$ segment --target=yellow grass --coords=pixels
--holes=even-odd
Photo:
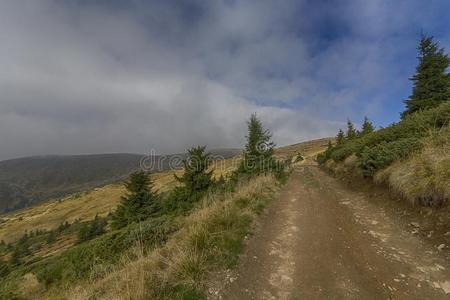
[[[95,217],[96,214],[103,216],[114,210],[125,191],[122,184],[113,184],[80,193],[79,193],[57,200],[50,200],[22,210],[0,216],[3,221],[0,224],[0,240],[7,242],[12,242],[18,239],[27,231],[39,229],[45,229],[49,230],[55,228],[65,221],[72,222],[79,218],[82,221],[89,220]],[[276,149],[275,153],[279,158],[284,157],[291,157],[298,154],[310,156],[314,155],[326,149],[329,140],[334,140],[329,138],[325,138],[283,147]],[[177,184],[173,174],[181,175],[183,170],[171,170],[152,175],[154,180],[155,189],[160,192],[164,192],[169,190]],[[225,176],[238,167],[241,157],[236,155],[236,157],[225,160],[215,162],[211,168],[214,169],[214,178]],[[59,249],[66,249],[66,245]]]
[[[257,197],[271,195],[276,189],[276,180],[270,176],[261,176],[239,187],[235,193],[222,195],[211,195],[205,199],[203,207],[199,209],[185,219],[183,227],[162,247],[151,252],[147,255],[142,255],[133,261],[125,260],[123,265],[99,280],[89,283],[85,283],[71,289],[64,295],[69,299],[91,299],[95,294],[95,299],[178,299],[179,295],[175,292],[174,288],[181,285],[200,290],[204,290],[210,278],[210,272],[216,271],[223,249],[209,245],[210,240],[225,234],[233,234],[239,225],[235,222],[247,216],[251,218],[256,213],[248,208],[240,208],[237,202],[244,198],[257,202]],[[211,264],[212,257],[216,259],[215,263]],[[145,252],[137,250],[141,253]]]
[[[27,231],[39,229],[52,229],[67,221],[71,223],[78,219],[82,221],[94,218],[96,214],[104,216],[115,209],[125,191],[123,184],[112,184],[85,192],[74,194],[58,200],[50,200],[22,210],[0,216],[3,221],[0,224],[0,240],[7,242],[12,242],[18,239]],[[172,170],[154,174],[152,176],[156,190],[160,192],[165,192],[174,187],[177,183],[173,174],[181,175],[183,170]],[[232,171],[238,164],[240,157],[214,162],[214,176],[226,175]]]
[[[72,222],[78,219],[84,220],[93,218],[95,214],[104,215],[117,205],[124,190],[121,185],[110,185],[103,187],[94,189],[94,190],[69,196],[60,200],[49,201],[17,212],[1,216],[4,221],[0,226],[0,239],[10,242],[16,240],[26,231],[41,229],[53,229],[63,222],[67,221]]]
[[[318,139],[291,145],[278,148],[275,151],[275,156],[281,157],[292,157],[299,154],[305,156],[314,156],[326,150],[329,141],[334,142],[335,138],[321,138],[323,139]]]
[[[430,137],[424,140],[424,149],[420,152],[414,154],[405,161],[400,161],[395,163],[383,170],[376,173],[374,179],[377,182],[386,182],[392,189],[401,194],[410,201],[414,203],[420,200],[422,204],[431,205],[439,204],[445,199],[450,199],[450,127],[442,131],[434,134]]]

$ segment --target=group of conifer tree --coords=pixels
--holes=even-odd
[[[248,128],[247,140],[240,164],[227,180],[222,176],[218,179],[214,179],[211,166],[213,159],[204,146],[195,146],[188,150],[188,158],[183,161],[184,172],[182,176],[174,175],[180,185],[164,195],[155,191],[154,185],[149,173],[144,171],[133,173],[125,184],[127,194],[122,197],[121,201],[112,217],[112,227],[118,229],[133,223],[137,223],[149,218],[172,213],[179,214],[188,213],[194,206],[208,191],[227,188],[233,189],[237,181],[264,173],[273,172],[278,179],[282,179],[286,164],[285,162],[277,162],[273,157],[275,145],[272,141],[271,133],[263,127],[262,122],[257,118],[256,114],[252,114],[247,124]]]
[[[406,107],[404,112],[402,112],[401,117],[404,118],[410,114],[433,108],[438,106],[444,102],[450,100],[450,74],[447,70],[450,64],[450,59],[443,48],[441,48],[437,42],[435,42],[431,36],[422,35],[418,48],[418,64],[414,75],[410,79],[413,83],[412,93],[408,99],[404,100]],[[352,122],[348,120],[346,133],[341,129],[336,136],[336,144],[339,145],[347,141],[374,131],[373,125],[365,116],[361,131],[357,131]]]

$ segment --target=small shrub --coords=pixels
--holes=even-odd
[[[366,147],[361,155],[361,166],[363,170],[364,175],[368,176],[372,176],[376,171],[385,167],[389,165],[393,162],[401,159],[406,158],[414,151],[418,150],[422,146],[420,142],[417,138],[405,138],[397,141],[391,142],[383,142],[372,148]]]
[[[56,234],[54,230],[52,230],[48,233],[47,238],[46,240],[47,244],[51,244],[55,242],[56,240]]]
[[[102,218],[97,215],[96,215],[94,219],[88,223],[83,224],[80,229],[78,235],[79,242],[83,242],[91,239],[100,235],[104,234],[107,223],[106,219]]]
[[[64,270],[66,270],[67,266],[68,265],[61,260],[55,260],[50,263],[45,265],[36,272],[36,276],[39,282],[43,283],[46,287],[50,286],[52,284],[60,281],[63,277]]]
[[[10,268],[8,264],[6,263],[8,262],[6,262],[1,259],[0,260],[0,277],[2,278],[7,276],[10,270]]]
[[[170,235],[178,229],[172,217],[161,217],[152,219],[139,223],[134,223],[122,229],[104,235],[94,240],[88,241],[78,245],[64,252],[58,257],[53,257],[35,265],[34,270],[39,281],[47,285],[55,284],[63,282],[71,282],[75,280],[86,278],[91,274],[94,265],[102,265],[106,266],[116,264],[124,254],[138,243],[142,244],[147,247],[159,245],[167,240]]]

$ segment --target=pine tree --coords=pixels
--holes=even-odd
[[[339,129],[338,133],[336,137],[336,144],[338,145],[342,145],[345,141],[345,137],[344,133],[342,129]]]
[[[363,136],[370,133],[374,131],[374,127],[372,123],[371,123],[367,117],[365,117],[364,120],[360,134],[362,136]]]
[[[423,35],[420,41],[418,48],[419,55],[418,57],[419,63],[416,69],[416,73],[409,79],[413,81],[413,90],[412,94],[408,99],[403,102],[406,104],[406,110],[402,113],[402,117],[414,112],[421,110],[432,108],[449,99],[450,95],[450,75],[446,73],[446,69],[450,66],[450,58],[444,53],[444,49],[439,47],[438,43],[434,42],[432,37]]]
[[[25,233],[19,240],[15,246],[11,257],[11,264],[16,265],[20,264],[22,258],[31,254],[30,248],[29,237],[27,233]]]
[[[346,138],[347,140],[351,140],[357,137],[357,132],[353,124],[349,119],[347,122],[347,129]]]
[[[164,201],[164,207],[166,211],[175,211],[178,213],[184,213],[191,210],[194,205],[204,194],[209,188],[213,186],[214,181],[212,177],[213,170],[208,170],[212,161],[210,154],[205,152],[206,146],[195,146],[188,150],[189,158],[183,161],[184,169],[184,174],[180,177],[175,175],[175,179],[183,185],[177,186],[169,195],[167,201]]]
[[[51,244],[56,241],[56,234],[54,230],[51,230],[48,235],[47,238],[47,244]]]
[[[107,224],[106,219],[100,217],[99,218],[98,213],[93,220],[92,220],[88,223],[83,225],[80,229],[78,234],[78,238],[80,242],[86,241],[91,239],[104,233],[105,233],[105,228]]]
[[[134,222],[139,222],[143,220],[156,215],[160,213],[160,203],[158,195],[152,191],[153,184],[148,173],[142,171],[138,171],[130,175],[130,179],[125,184],[127,191],[127,195],[122,197],[121,201],[112,217],[112,227],[116,229],[123,227]]]
[[[328,143],[326,151],[330,151],[334,148],[333,147],[331,140],[329,140]]]
[[[252,114],[248,123],[248,129],[247,142],[245,146],[244,157],[239,169],[242,173],[252,173],[256,174],[270,170],[274,165],[274,160],[273,156],[275,144],[272,141],[272,135],[268,130],[263,128],[262,122],[257,118],[256,114]]]
[[[207,171],[211,163],[211,158],[209,153],[205,153],[206,146],[195,146],[188,150],[189,158],[183,161],[184,171],[183,175],[179,177],[175,175],[175,178],[181,183],[182,183],[187,190],[189,194],[193,194],[207,190],[213,182],[212,177],[213,170]]]

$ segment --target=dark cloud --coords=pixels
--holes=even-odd
[[[257,112],[272,131],[278,145],[334,134],[347,117],[360,118],[366,114],[383,124],[395,120],[401,107],[401,101],[409,92],[408,78],[414,67],[416,40],[421,28],[437,30],[440,21],[435,16],[444,17],[445,2],[426,7],[422,1],[395,2],[387,1],[239,1],[53,1],[49,0],[0,2],[0,34],[2,41],[0,52],[0,159],[29,155],[107,152],[144,152],[152,148],[160,152],[178,152],[193,144],[206,144],[212,147],[242,147],[245,131],[245,121],[251,112]],[[438,31],[444,42],[449,40],[446,32]]]

